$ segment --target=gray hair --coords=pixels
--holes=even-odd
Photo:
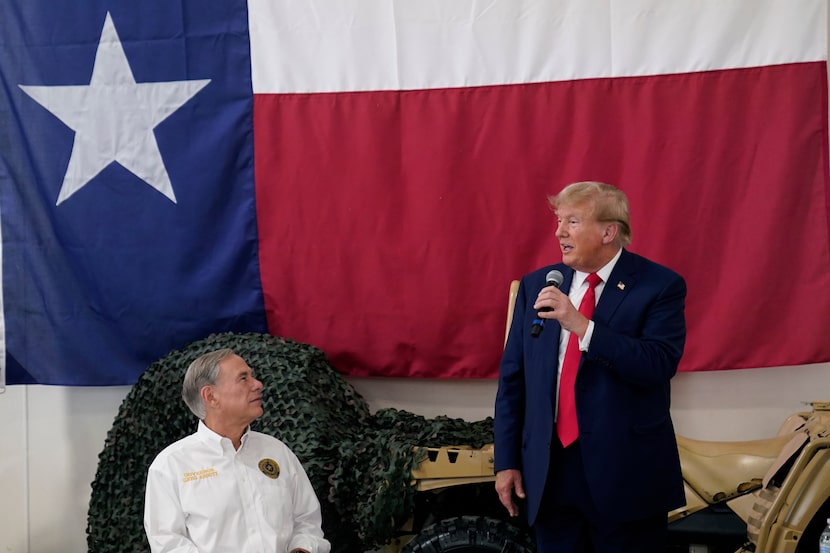
[[[182,389],[182,398],[193,414],[201,420],[205,419],[206,413],[205,406],[201,396],[201,390],[204,386],[216,384],[220,370],[219,362],[236,353],[227,347],[199,356],[189,366],[184,377]]]

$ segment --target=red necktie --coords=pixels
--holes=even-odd
[[[582,353],[579,349],[579,337],[574,333],[570,333],[563,362],[560,379],[557,424],[557,432],[563,447],[567,447],[577,439],[579,432],[575,404],[574,385]],[[580,303],[579,312],[590,320],[594,312],[596,301],[595,288],[597,284],[601,282],[601,278],[595,273],[591,273],[586,277],[588,288]]]

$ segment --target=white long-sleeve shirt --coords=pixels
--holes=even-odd
[[[169,446],[158,455],[149,468],[146,488],[144,525],[152,553],[285,553],[300,548],[313,553],[328,553],[331,545],[323,536],[319,501],[299,460],[286,445],[274,437],[249,430],[243,436],[239,451],[235,450],[230,440],[215,433],[200,421],[197,432]]]

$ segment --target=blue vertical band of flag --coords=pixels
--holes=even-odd
[[[65,4],[37,0],[1,3],[0,12],[0,216],[2,223],[3,283],[8,384],[117,385],[133,383],[149,363],[170,351],[216,331],[266,331],[259,271],[253,175],[252,99],[246,3],[238,0],[193,0],[136,2],[96,0]],[[111,16],[137,83],[209,79],[210,83],[155,128],[154,134],[177,200],[173,202],[116,162],[111,164],[67,200],[55,205],[73,145],[74,132],[21,90],[20,86],[89,85],[98,43],[107,13]]]

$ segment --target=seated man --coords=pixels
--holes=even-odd
[[[182,398],[199,420],[197,432],[166,447],[155,459],[149,468],[146,488],[144,525],[152,553],[176,552],[209,553],[287,552],[328,553],[331,545],[323,536],[319,501],[299,460],[286,445],[274,437],[250,430],[249,425],[262,414],[262,383],[256,379],[247,363],[230,349],[223,349],[200,356],[190,364],[184,378]]]

